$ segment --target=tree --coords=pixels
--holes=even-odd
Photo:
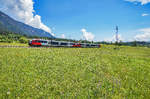
[[[19,40],[20,43],[27,43],[28,41],[28,39],[24,37],[21,37]]]
[[[136,39],[133,43],[133,46],[137,46],[137,42]]]

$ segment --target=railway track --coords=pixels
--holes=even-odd
[[[7,45],[9,46],[5,45],[7,46],[3,45],[5,46],[0,46],[0,48],[80,48],[78,47],[56,47],[52,46],[48,47],[37,47],[25,46],[11,46]]]
[[[7,45],[0,45],[0,48],[83,48],[81,47],[68,47],[58,46],[54,46],[44,47],[40,46],[42,47],[38,47],[26,46],[19,46]],[[88,48],[93,48],[91,47],[90,47]]]
[[[44,47],[36,47],[24,46],[15,46],[3,45],[5,46],[0,46],[0,48],[46,48]]]

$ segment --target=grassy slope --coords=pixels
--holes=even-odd
[[[46,98],[53,99],[65,98],[66,99],[71,99],[75,98],[80,99],[86,99],[90,98],[95,99],[99,98],[114,99],[120,99],[124,98],[129,99],[150,99],[150,49],[146,48],[123,47],[119,50],[114,50],[113,47],[106,47],[104,48],[96,49],[89,48],[85,49],[71,48],[33,48],[29,49],[25,48],[0,48],[0,98],[6,98],[15,99],[18,97],[26,99],[28,98],[35,99],[41,98],[46,99]]]

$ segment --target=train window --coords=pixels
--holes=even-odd
[[[52,45],[59,45],[59,42],[51,42]]]
[[[39,43],[43,43],[43,41],[39,41]]]
[[[86,44],[86,46],[90,46],[90,44]]]
[[[75,42],[73,45],[77,45]]]
[[[69,43],[69,45],[74,45],[74,43]]]
[[[43,41],[37,40],[33,42],[40,43],[47,43],[47,41]]]
[[[62,41],[61,45],[68,45],[68,43],[63,43]]]
[[[85,44],[80,44],[81,46],[85,46]]]
[[[37,40],[34,42],[38,43],[42,43],[40,41]]]
[[[90,45],[94,47],[97,45]]]
[[[39,43],[43,43],[43,41],[38,41]]]
[[[47,41],[43,41],[43,43],[47,43]]]

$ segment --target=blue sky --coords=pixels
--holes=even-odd
[[[143,5],[142,6],[140,2],[138,3],[129,2],[122,0],[60,0],[38,0],[40,1],[35,1],[34,8],[37,14],[41,16],[42,16],[42,20],[49,28],[50,26],[52,30],[59,38],[61,34],[65,34],[66,38],[71,38],[80,39],[82,35],[81,31],[79,31],[83,28],[84,28],[88,31],[93,33],[95,35],[95,39],[93,40],[102,40],[111,38],[114,35],[115,31],[115,26],[118,25],[119,27],[119,32],[124,40],[128,40],[133,39],[133,38],[137,33],[136,29],[137,30],[142,28],[146,28],[150,27],[150,16],[143,16],[141,15],[145,13],[148,14],[150,13],[150,4]]]
[[[32,16],[35,20],[39,19],[42,23],[43,28],[47,28],[44,25],[50,28],[52,30],[50,32],[54,33],[56,37],[62,37],[76,39],[88,39],[89,36],[93,36],[93,38],[90,38],[96,41],[100,41],[105,40],[109,41],[113,40],[115,33],[115,26],[118,25],[119,27],[120,40],[128,41],[138,39],[138,40],[142,40],[149,41],[150,39],[150,5],[149,0],[95,0],[28,0],[26,1],[31,1],[30,5],[34,5],[32,9],[34,10],[34,15]],[[13,17],[17,19],[20,19],[20,21],[24,22],[33,26],[41,28],[41,26],[37,26],[33,25],[33,21],[32,24],[20,18],[17,18],[13,15],[12,16]],[[4,12],[6,11],[7,14],[11,15],[8,10],[5,9]],[[9,1],[7,0],[1,0],[4,1]],[[0,10],[4,10],[2,9],[0,8]],[[34,4],[31,3],[34,2]],[[26,5],[28,4],[27,2]]]

